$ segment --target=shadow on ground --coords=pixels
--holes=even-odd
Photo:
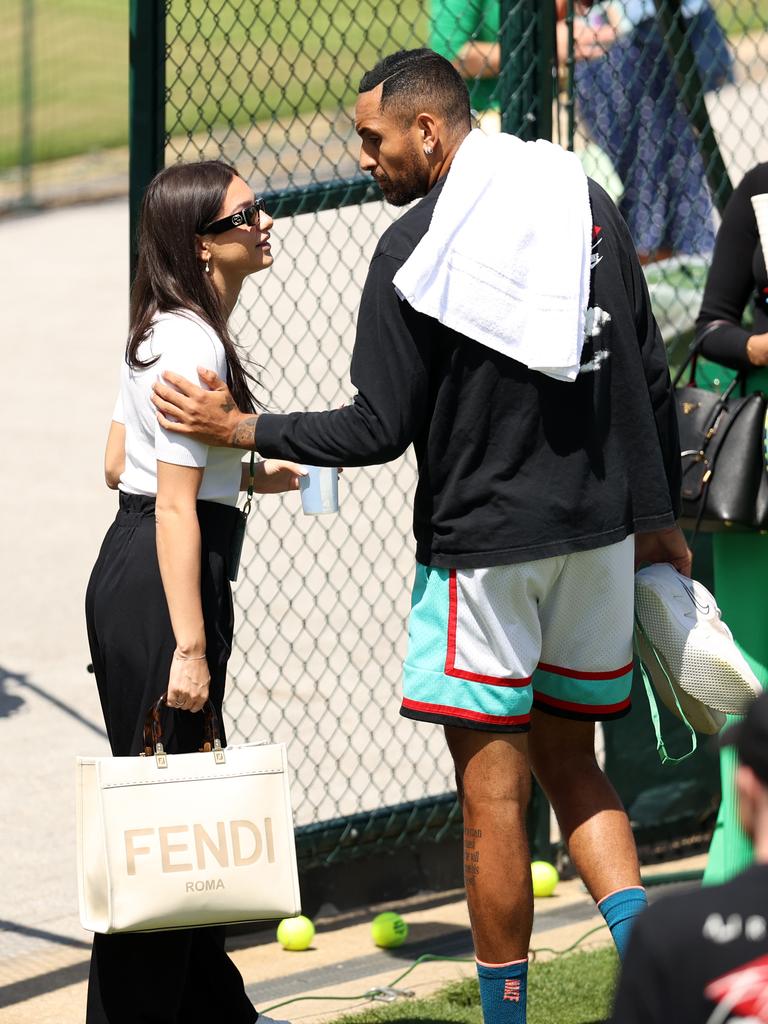
[[[9,693],[7,688],[9,682],[23,685],[26,681],[26,676],[12,673],[0,666],[0,718],[9,717],[18,712],[25,702],[23,697],[13,693]]]
[[[95,733],[100,736],[107,736],[103,726],[88,719],[73,707],[58,698],[39,685],[31,681],[25,673],[13,673],[0,666],[0,718],[13,716],[26,702],[23,696],[8,692],[7,686],[9,682],[14,686],[30,691]]]

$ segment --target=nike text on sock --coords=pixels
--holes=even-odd
[[[503,964],[490,964],[478,960],[476,964],[479,982],[484,1024],[526,1024],[527,979],[528,961],[524,959]]]

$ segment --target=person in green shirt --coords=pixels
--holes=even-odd
[[[470,105],[477,113],[500,110],[496,94],[499,68],[500,0],[431,0],[430,47],[452,62],[465,80],[470,94]]]
[[[497,92],[501,61],[501,49],[499,41],[501,10],[500,0],[432,0],[430,18],[430,47],[450,61],[463,77],[470,93],[470,104],[477,117],[479,126],[487,131],[499,131],[501,127],[499,98]],[[584,0],[576,4],[576,15],[573,25],[575,60],[588,60],[602,56],[616,36],[615,18],[610,10],[614,5],[605,5],[604,24],[592,25],[586,17],[592,5],[591,0]],[[567,0],[553,0],[557,25],[556,45],[558,62],[564,64],[568,52],[568,29],[565,23]]]

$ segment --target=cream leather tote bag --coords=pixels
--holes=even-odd
[[[215,711],[210,703],[205,708],[206,741],[200,753],[166,754],[163,749],[160,716],[165,696],[149,711],[144,735],[145,755],[136,757],[78,757],[76,785],[78,873],[80,918],[83,928],[102,933],[157,930],[284,918],[301,911],[285,745],[278,743],[221,747]]]

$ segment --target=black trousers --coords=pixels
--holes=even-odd
[[[166,691],[175,642],[156,555],[154,498],[120,494],[120,509],[106,536],[89,581],[86,596],[86,618],[91,656],[111,749],[114,755],[138,755],[142,749],[143,724],[148,708]],[[224,950],[225,928],[213,927],[150,933],[95,934],[92,947],[86,1024],[193,1024],[221,1020],[231,1024],[251,1024],[258,1016],[245,993],[242,978]],[[227,573],[227,553],[237,511],[212,502],[197,502],[201,534],[201,589],[208,664],[211,676],[210,697],[221,719],[227,662],[231,652],[233,632],[233,603]],[[164,748],[171,753],[196,751],[202,742],[202,715],[168,711],[163,722]]]

